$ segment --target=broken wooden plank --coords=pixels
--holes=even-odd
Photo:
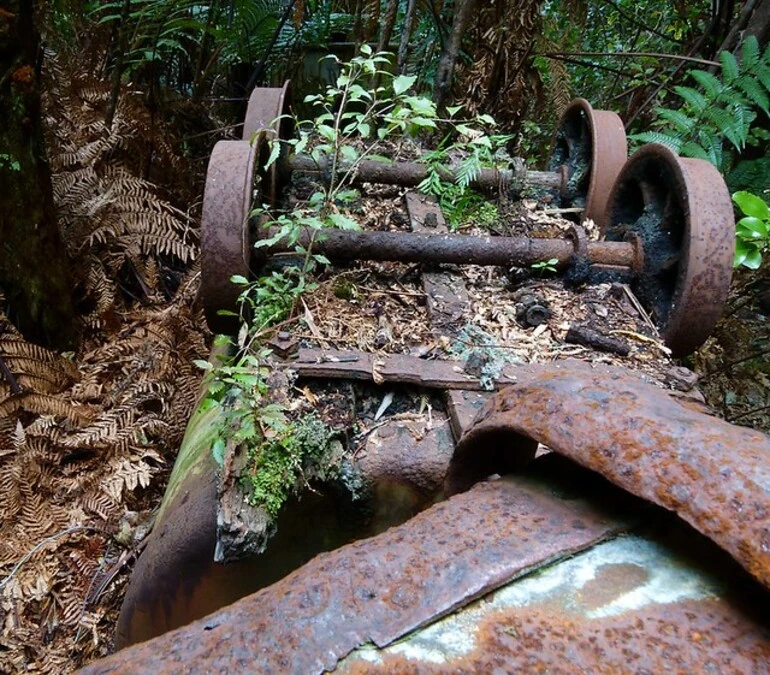
[[[428,360],[413,356],[397,354],[374,355],[366,352],[354,351],[301,348],[296,359],[281,362],[283,366],[296,372],[299,377],[316,378],[371,380],[378,384],[386,383],[398,383],[430,388],[457,390],[478,390],[482,389],[479,379],[464,372],[462,364],[458,361]],[[513,383],[517,381],[515,366],[509,366],[501,375],[497,384],[502,385]]]
[[[447,392],[446,401],[450,425],[455,441],[459,441],[464,432],[474,420],[479,411],[490,397],[492,393],[488,392],[461,390],[452,390]]]
[[[470,311],[470,300],[461,275],[447,270],[433,270],[422,272],[423,289],[427,298],[427,308],[434,335],[454,336]],[[412,230],[418,232],[449,233],[446,221],[438,205],[431,198],[416,192],[406,194],[406,204]]]

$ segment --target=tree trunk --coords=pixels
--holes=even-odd
[[[0,119],[4,122],[0,126],[0,222],[0,284],[8,306],[8,316],[24,335],[32,341],[59,348],[71,348],[74,342],[75,326],[68,261],[56,222],[50,173],[44,154],[39,83],[39,37],[33,23],[33,0],[0,0]]]
[[[770,41],[770,0],[760,0],[754,10],[748,23],[745,35],[752,35],[756,36],[760,46],[764,48]]]
[[[398,53],[397,64],[398,73],[403,74],[406,70],[406,61],[408,53],[409,43],[412,31],[412,26],[416,5],[416,0],[409,0],[405,16]]]
[[[395,24],[399,5],[399,0],[389,0],[386,11],[378,45],[377,51],[387,51],[389,44]]]
[[[463,36],[471,15],[475,0],[457,0],[451,33],[447,41],[438,66],[434,86],[433,99],[439,107],[443,105],[447,98],[451,87],[453,75]]]

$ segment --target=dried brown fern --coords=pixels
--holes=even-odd
[[[474,113],[482,111],[491,114],[510,132],[515,132],[519,123],[537,102],[537,93],[540,88],[539,75],[529,66],[529,57],[540,26],[540,0],[529,0],[525,2],[506,1],[480,4],[476,18],[470,28],[467,43],[474,45],[473,59],[469,64],[458,68],[454,89],[456,101],[464,105],[469,112]]]
[[[190,217],[140,173],[150,152],[170,173],[184,168],[168,140],[158,133],[139,95],[123,90],[110,134],[104,132],[103,115],[109,88],[86,72],[69,72],[54,58],[47,59],[48,140],[55,198],[67,254],[72,258],[86,331],[80,351],[68,357],[28,344],[0,314],[0,354],[23,392],[14,395],[9,382],[0,381],[0,618],[0,673],[33,669],[61,674],[107,652],[125,576],[116,578],[95,601],[91,593],[105,566],[118,559],[122,546],[109,537],[81,531],[83,526],[117,533],[127,512],[141,512],[145,521],[156,503],[192,409],[200,377],[192,362],[207,353],[203,315],[196,309],[198,236]],[[20,560],[24,562],[9,579],[7,575]]]

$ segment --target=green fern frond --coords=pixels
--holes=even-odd
[[[729,85],[739,77],[739,66],[736,58],[731,52],[724,50],[720,54],[720,60],[722,67],[723,84]]]
[[[756,76],[759,81],[765,88],[770,93],[770,68],[763,63],[757,65],[754,70]]]
[[[744,72],[753,70],[759,62],[760,58],[759,53],[759,45],[757,39],[754,35],[749,35],[745,40],[742,46],[741,53],[741,67]]]
[[[697,70],[691,70],[690,74],[704,89],[708,98],[713,100],[717,99],[723,90],[723,86],[717,77],[707,71]]]
[[[682,140],[675,136],[657,131],[647,131],[632,135],[628,138],[645,143],[657,143],[665,145],[678,153],[682,144]]]
[[[698,120],[689,116],[680,110],[675,110],[663,108],[658,108],[657,113],[660,118],[669,122],[680,135],[684,136],[688,136],[693,130]]]
[[[679,95],[698,115],[702,114],[706,107],[708,106],[708,102],[705,96],[694,88],[683,86],[676,86],[674,89]]]
[[[681,146],[680,153],[682,156],[706,160],[706,161],[710,161],[710,157],[703,147],[694,141],[688,141]]]
[[[770,98],[765,90],[755,77],[749,76],[741,76],[736,80],[735,84],[745,95],[749,100],[767,114],[770,114]]]
[[[698,134],[698,141],[704,149],[708,159],[715,167],[722,167],[723,154],[722,141],[721,136],[717,135],[713,130],[705,128],[701,128]]]

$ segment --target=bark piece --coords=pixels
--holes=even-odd
[[[630,346],[625,342],[616,338],[602,334],[595,330],[587,326],[579,325],[572,325],[568,330],[565,339],[566,343],[576,344],[592,348],[598,350],[617,354],[621,356],[627,356],[630,352]]]

